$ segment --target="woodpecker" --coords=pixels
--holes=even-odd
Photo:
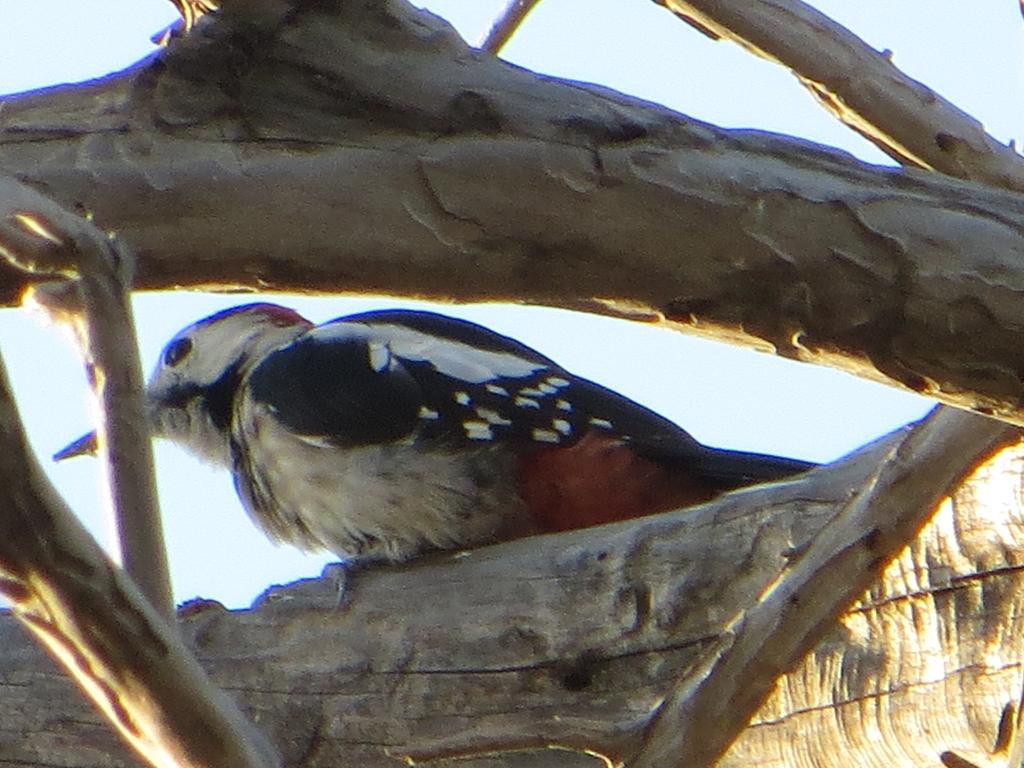
[[[804,461],[705,447],[674,423],[617,393],[573,374],[524,344],[470,322],[424,311],[384,310],[345,316],[318,326],[286,307],[260,302],[224,310],[186,327],[167,344],[146,389],[154,434],[179,443],[198,457],[231,470],[239,497],[254,521],[273,539],[311,551],[326,549],[356,562],[401,561],[432,550],[466,548],[543,532],[579,528],[686,507],[739,487],[786,478],[812,467]],[[88,435],[58,454],[57,459],[89,451],[95,437]]]

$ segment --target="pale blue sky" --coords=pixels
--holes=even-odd
[[[624,322],[541,309],[488,306],[445,308],[522,339],[576,372],[611,386],[669,416],[706,443],[829,461],[923,413],[931,405],[923,399],[831,371]],[[505,52],[508,61],[542,72],[605,85],[723,126],[773,130],[840,147],[869,162],[889,163],[878,151],[828,116],[784,69],[752,57],[733,45],[710,41],[647,0],[544,0]],[[946,0],[831,0],[816,3],[878,48],[894,50],[896,64],[980,119],[1001,140],[1019,139],[1024,56],[1023,23],[1012,0],[981,0],[968,4]],[[204,596],[243,606],[268,585],[317,574],[329,556],[310,556],[268,544],[243,515],[227,475],[196,464],[173,447],[161,445],[158,454],[162,502],[177,599]],[[149,37],[175,18],[167,0],[4,0],[4,44],[0,52],[0,94],[95,77],[126,67],[153,50]],[[0,344],[35,446],[58,486],[101,540],[109,539],[97,492],[97,462],[82,459],[53,467],[45,457],[90,426],[88,398],[80,366],[68,343],[21,310],[0,310]],[[216,309],[239,302],[238,298],[191,294],[139,295],[136,307],[145,365],[151,365],[164,342],[180,327]],[[505,0],[436,0],[426,6],[452,21],[472,43],[480,39]],[[385,303],[366,299],[273,297],[321,320]],[[388,306],[408,306],[411,302],[388,300]]]

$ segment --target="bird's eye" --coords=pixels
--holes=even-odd
[[[165,366],[170,367],[175,367],[187,357],[192,349],[192,341],[187,336],[176,340],[169,344],[164,352],[163,361]]]

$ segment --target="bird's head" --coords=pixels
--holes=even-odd
[[[257,303],[227,309],[198,321],[179,332],[165,346],[147,385],[146,398],[153,434],[178,442],[199,457],[216,464],[230,465],[229,435],[234,397],[243,378],[259,360],[271,351],[290,342],[312,327],[311,323],[293,310],[275,304]],[[58,460],[96,451],[95,433],[89,433],[54,456]]]

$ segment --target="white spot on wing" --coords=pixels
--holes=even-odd
[[[540,409],[540,405],[538,401],[525,397],[517,396],[513,401],[516,406]]]
[[[508,390],[501,386],[490,383],[487,383],[485,388],[490,393],[499,395],[504,396],[509,396]]]
[[[464,406],[468,406],[471,402],[471,397],[467,392],[463,391],[457,391],[453,393],[453,398],[455,401],[457,403]]]
[[[555,394],[558,390],[553,386],[542,381],[537,387],[545,394]]]
[[[329,440],[327,437],[321,436],[295,434],[293,436],[303,443],[318,448],[331,448],[335,447]]]
[[[507,426],[512,424],[512,422],[494,410],[479,407],[475,409],[478,416],[489,424],[494,425]]]
[[[563,399],[558,399],[556,402],[556,408],[563,411],[568,412],[572,412],[572,405],[567,401]]]
[[[563,388],[569,386],[571,382],[564,378],[556,376],[551,376],[546,379],[546,382],[551,385],[558,388]]]
[[[368,347],[369,362],[371,367],[374,371],[379,373],[384,371],[389,366],[391,359],[390,351],[385,343],[370,341]]]
[[[594,426],[601,428],[608,429],[612,429],[613,427],[612,423],[606,419],[595,417],[589,418],[589,423]]]
[[[532,435],[533,439],[539,442],[554,443],[558,443],[560,439],[558,434],[554,431],[537,428],[532,429]]]
[[[468,438],[474,440],[492,440],[494,436],[489,424],[484,421],[471,421],[462,422]]]
[[[433,420],[437,420],[439,417],[439,413],[435,410],[428,408],[424,406],[421,406],[418,413],[419,418],[424,419]]]
[[[530,387],[525,387],[520,389],[518,393],[521,395],[531,397],[542,397],[545,393],[539,389]]]
[[[552,419],[552,425],[556,431],[564,435],[570,435],[572,430],[571,425],[568,421],[561,419]]]

